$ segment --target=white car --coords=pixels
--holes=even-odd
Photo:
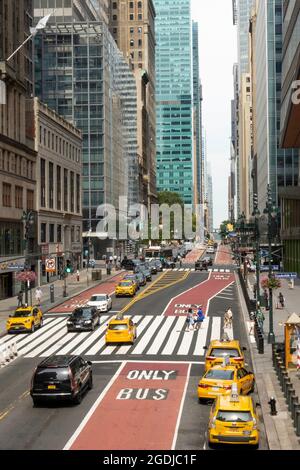
[[[98,311],[103,312],[108,312],[112,307],[112,301],[111,297],[107,294],[94,294],[90,299],[87,304],[88,306],[92,306],[97,308]]]
[[[207,248],[206,253],[209,254],[214,254],[215,252],[214,248],[213,247],[209,248],[211,247]]]

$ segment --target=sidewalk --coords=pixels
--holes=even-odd
[[[267,337],[268,327],[269,323],[268,312],[265,312],[265,321],[264,326],[265,334],[264,355],[259,355],[256,344],[251,343],[250,348],[257,388],[269,446],[270,450],[300,450],[300,440],[296,435],[291,417],[288,408],[272,363],[272,347],[268,344]],[[274,330],[276,337],[276,342],[282,342],[284,339],[284,324],[292,312],[298,312],[300,289],[300,282],[296,281],[294,290],[289,290],[287,281],[282,281],[282,288],[275,293],[274,298]],[[236,276],[239,289],[240,300],[245,321],[249,321],[246,303],[243,296],[238,277]],[[286,307],[282,310],[276,309],[276,303],[279,292],[282,292],[286,300]],[[255,274],[248,274],[248,289],[249,295],[253,300],[253,286],[256,281]],[[278,414],[271,417],[269,401],[271,397],[275,397]],[[300,395],[300,386],[299,388],[299,397]]]
[[[92,268],[89,268],[88,273],[88,279],[87,277],[87,269],[80,271],[80,279],[78,283],[76,273],[69,275],[66,281],[67,287],[67,297],[63,297],[63,292],[64,280],[59,280],[40,287],[43,292],[41,306],[41,310],[45,313],[49,310],[63,303],[67,300],[78,294],[98,285],[112,278],[121,273],[121,271],[116,271],[113,269],[112,274],[108,276],[105,269],[102,268],[102,281],[92,281]],[[15,310],[18,304],[17,297],[14,297],[6,299],[0,301],[0,337],[6,334],[6,328],[5,330],[6,321],[10,313]],[[50,297],[50,286],[54,285],[54,296],[55,302],[51,304]],[[33,304],[36,305],[35,296],[35,287],[32,291],[32,296]],[[28,293],[28,298],[30,303],[30,293]],[[25,300],[25,294],[23,298]]]

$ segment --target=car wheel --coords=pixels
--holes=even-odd
[[[34,333],[35,329],[35,326],[33,322],[31,328],[31,333]]]
[[[81,390],[80,390],[77,395],[73,398],[73,403],[78,405],[79,404],[81,403],[82,399],[82,394]]]
[[[40,404],[40,400],[36,399],[38,398],[33,398],[33,405],[34,407],[38,407]]]
[[[198,403],[201,404],[206,404],[206,400],[201,398],[198,398]]]
[[[89,378],[87,388],[88,386],[88,390],[91,390],[93,387],[93,378],[92,373],[91,373]]]

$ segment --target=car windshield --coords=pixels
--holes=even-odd
[[[95,295],[91,297],[90,301],[95,302],[102,302],[107,300],[106,295]]]
[[[132,283],[131,281],[122,281],[124,282],[120,282],[119,285],[121,287],[129,287],[133,284]]]
[[[216,370],[210,369],[205,376],[206,379],[223,380],[233,380],[234,375],[234,371],[230,370]]]
[[[30,310],[16,310],[13,315],[13,317],[21,318],[30,316],[32,315],[32,311]]]
[[[253,419],[250,411],[224,411],[220,410],[217,415],[216,419],[219,421],[224,422],[237,422],[246,423],[252,421],[253,421]]]
[[[210,354],[208,355],[210,356],[218,358],[225,358],[223,357],[228,356],[231,358],[240,357],[239,351],[236,349],[217,348],[213,348]]]
[[[79,308],[81,309],[77,309],[73,312],[72,316],[77,318],[80,317],[85,317],[83,318],[90,317],[91,315],[91,309]]]
[[[134,280],[137,278],[133,275],[126,275],[125,278],[127,280]]]
[[[109,326],[109,330],[119,331],[126,330],[128,329],[128,325],[126,324],[110,324]]]

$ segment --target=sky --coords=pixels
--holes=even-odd
[[[237,29],[233,26],[232,11],[232,0],[191,0],[192,8],[192,20],[199,22],[199,40],[200,74],[203,87],[203,123],[206,132],[208,161],[211,162],[213,182],[214,202],[214,227],[218,228],[221,222],[228,219],[228,178],[230,174],[230,147],[231,125],[231,101],[233,97],[233,65],[237,60]]]

